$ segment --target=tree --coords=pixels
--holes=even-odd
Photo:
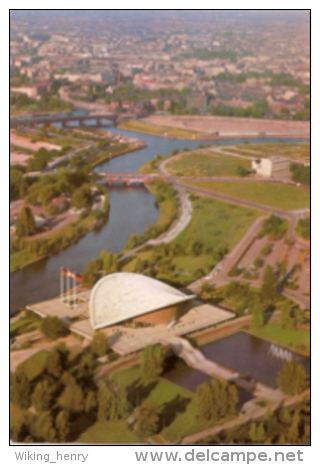
[[[262,304],[254,304],[252,310],[251,309],[252,316],[250,322],[250,326],[252,329],[256,329],[262,327],[264,323],[263,312],[261,305]]]
[[[277,384],[281,391],[288,395],[294,395],[298,394],[304,390],[305,386],[306,377],[306,373],[302,365],[295,361],[291,361],[289,362],[285,362],[282,367],[279,371],[277,378]]]
[[[264,261],[259,257],[256,257],[253,262],[253,265],[257,268],[259,268],[263,266],[264,265]]]
[[[201,417],[207,420],[211,419],[213,415],[213,410],[212,412],[213,406],[212,407],[213,398],[212,389],[209,383],[201,383],[203,384],[199,385],[196,391],[196,395],[197,409],[198,410]]]
[[[49,352],[45,365],[45,371],[50,375],[57,379],[61,376],[64,370],[65,366],[65,359],[63,355],[57,350],[54,349]]]
[[[42,321],[40,326],[40,330],[46,339],[53,340],[58,338],[67,336],[69,334],[69,330],[68,329],[57,316],[46,316]]]
[[[10,389],[10,395],[11,401],[21,409],[26,409],[31,405],[30,392],[31,390],[29,381],[21,366],[18,366],[17,372],[13,375]]]
[[[101,421],[107,421],[114,418],[114,403],[113,394],[107,387],[105,383],[104,383],[100,386],[98,394],[98,420]]]
[[[109,344],[108,339],[101,331],[99,331],[95,333],[90,345],[90,349],[93,355],[97,357],[103,356],[104,355],[108,352],[110,348]]]
[[[163,355],[162,350],[160,345],[147,345],[142,351],[140,355],[140,369],[142,377],[145,381],[152,381],[158,378],[158,376],[162,373],[163,369],[164,356]]]
[[[85,208],[91,204],[91,194],[90,187],[88,184],[84,184],[84,185],[80,187],[74,191],[71,197],[71,203],[74,207],[78,209]]]
[[[85,412],[88,414],[92,413],[96,408],[97,406],[97,400],[96,395],[94,391],[89,391],[86,398],[85,403]]]
[[[16,420],[10,426],[10,438],[15,442],[22,442],[30,435],[30,431],[33,421],[34,423],[35,416],[31,412],[27,411],[22,411],[18,416]]]
[[[261,231],[262,235],[267,235],[270,239],[275,240],[281,239],[285,234],[287,230],[288,226],[287,222],[277,216],[272,214],[272,215],[263,222],[262,230]]]
[[[105,383],[100,386],[98,394],[98,417],[99,421],[105,421],[125,418],[129,410],[129,406],[125,390],[119,387],[116,391],[109,390]]]
[[[230,269],[228,273],[228,274],[229,277],[233,277],[237,276],[241,274],[241,270],[237,265],[233,265]]]
[[[244,166],[240,165],[236,168],[236,172],[237,176],[244,177],[248,175],[248,170]]]
[[[57,433],[58,438],[60,442],[66,442],[70,431],[70,425],[69,416],[67,412],[63,410],[61,410],[58,414],[55,421],[55,425]]]
[[[37,384],[35,388],[31,397],[33,406],[34,406],[37,411],[43,411],[48,410],[52,402],[53,397],[52,386],[49,385],[49,382],[46,378],[38,383]]]
[[[261,444],[263,443],[265,439],[265,435],[264,426],[262,422],[258,424],[254,423],[251,423],[249,431],[249,436],[252,442],[255,443]]]
[[[37,418],[33,426],[32,431],[32,436],[39,442],[56,442],[56,433],[52,417],[49,413],[41,413]]]
[[[279,321],[282,328],[291,328],[293,325],[293,320],[290,314],[291,312],[292,305],[290,301],[286,300],[281,303]]]
[[[139,409],[138,414],[137,429],[140,434],[147,437],[157,433],[159,430],[160,424],[159,406],[147,404],[143,402]]]
[[[296,326],[301,328],[305,320],[304,313],[304,311],[300,308],[296,308],[294,311],[294,322]]]
[[[29,206],[23,206],[20,213],[15,225],[15,231],[17,236],[20,237],[24,237],[29,236],[35,233],[36,229],[35,222],[32,212]]]
[[[269,303],[274,303],[277,293],[277,277],[272,268],[270,265],[267,265],[264,272],[263,277],[263,283],[261,289],[261,294],[263,301],[264,301],[268,304]]]
[[[295,410],[294,414],[293,415],[291,423],[288,429],[287,438],[288,443],[291,444],[296,444],[299,437],[299,431],[300,415],[298,410]]]
[[[196,391],[196,403],[201,417],[208,421],[215,421],[228,415],[233,415],[236,410],[236,405],[238,401],[238,396],[236,387],[225,380],[211,380],[211,382],[199,385]]]
[[[58,399],[58,403],[60,407],[69,413],[81,413],[84,409],[84,397],[83,392],[81,388],[74,380],[70,380],[67,384],[64,390]]]

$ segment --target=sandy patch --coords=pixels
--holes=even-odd
[[[40,148],[44,148],[50,151],[51,150],[61,150],[61,146],[45,142],[40,141],[38,142],[32,142],[27,138],[20,136],[17,135],[10,131],[10,143],[14,145],[18,146],[35,151],[39,150]]]

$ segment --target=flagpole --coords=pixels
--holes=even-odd
[[[67,270],[67,277],[66,275],[67,283],[67,304],[69,307],[69,283],[70,285],[69,280],[69,270]]]
[[[74,285],[73,290],[73,308],[77,307],[76,306],[76,287],[75,278],[75,274],[73,271],[73,287]]]
[[[60,302],[63,303],[63,279],[62,270],[62,266],[60,266]]]

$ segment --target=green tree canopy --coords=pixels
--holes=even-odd
[[[294,395],[298,394],[303,391],[305,387],[306,377],[306,373],[302,365],[295,361],[291,361],[289,362],[285,362],[279,372],[277,378],[277,383],[281,391],[288,395]]]
[[[140,369],[142,377],[144,381],[151,381],[157,379],[161,374],[163,370],[163,366],[164,358],[161,347],[160,345],[147,345],[142,351],[140,355]]]
[[[15,231],[17,236],[20,237],[24,237],[29,236],[35,233],[36,230],[35,221],[31,210],[30,207],[26,205],[22,207],[20,214],[16,222],[15,227]]]
[[[159,406],[147,404],[148,403],[143,402],[139,409],[138,414],[137,429],[140,434],[147,437],[157,433],[159,430],[160,424],[159,426],[160,420],[160,410]]]
[[[59,337],[64,337],[69,334],[69,330],[68,329],[57,316],[46,316],[42,321],[40,326],[40,330],[46,339],[53,340],[58,338]]]
[[[215,421],[228,415],[233,415],[236,410],[236,405],[238,401],[238,395],[236,387],[225,380],[211,380],[211,382],[199,385],[196,391],[196,402],[200,416],[208,421]]]
[[[38,382],[33,392],[31,397],[34,408],[39,412],[48,410],[50,408],[53,398],[53,392],[52,385],[50,385],[48,380],[45,379]]]
[[[278,280],[276,275],[270,265],[267,265],[264,272],[263,277],[263,283],[261,289],[261,295],[263,300],[266,304],[273,303],[275,300],[277,293],[277,284]]]
[[[58,399],[58,403],[62,409],[69,413],[79,413],[83,411],[85,406],[84,399],[84,395],[82,389],[75,381],[71,379],[67,384],[64,390]]]
[[[90,345],[90,349],[93,355],[97,357],[103,356],[104,355],[108,352],[110,347],[109,345],[108,338],[100,331],[99,331],[95,333]]]
[[[80,187],[74,191],[71,197],[71,202],[74,207],[78,209],[85,208],[90,205],[91,205],[91,194],[90,187],[88,184],[84,184],[84,185]]]

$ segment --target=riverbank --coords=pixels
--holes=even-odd
[[[104,222],[108,220],[109,212],[110,208],[108,204],[102,212],[102,216],[97,219],[92,211],[88,216],[68,224],[45,239],[38,239],[37,249],[41,254],[41,256],[36,256],[37,252],[32,252],[32,240],[26,240],[26,245],[23,249],[11,254],[10,257],[10,273],[15,273],[16,271],[24,269],[66,248],[75,243],[89,232],[100,226],[102,220]],[[49,251],[45,253],[40,252],[45,249]]]
[[[217,140],[236,139],[252,139],[256,138],[265,139],[272,139],[277,138],[286,139],[291,138],[310,139],[310,121],[292,121],[250,118],[225,117],[205,115],[207,116],[161,115],[154,114],[135,122],[131,120],[120,123],[126,125],[126,128],[139,132],[145,132],[164,137],[171,137],[191,139]]]
[[[128,146],[124,148],[122,148],[113,152],[109,149],[106,155],[93,162],[90,162],[90,167],[94,168],[100,165],[105,162],[125,154],[130,153],[143,148],[147,146],[147,144],[141,141],[141,144],[137,145]],[[111,150],[114,147],[110,147]]]

